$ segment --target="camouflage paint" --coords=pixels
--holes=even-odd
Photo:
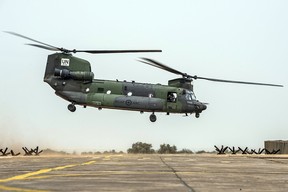
[[[94,75],[91,71],[91,67],[89,62],[65,53],[56,53],[48,56],[47,64],[45,72],[44,81],[48,83],[55,91],[56,95],[74,104],[89,106],[100,108],[106,108],[127,110],[157,112],[182,113],[199,113],[207,108],[200,108],[205,105],[195,100],[187,101],[185,94],[193,89],[190,79],[185,79],[181,78],[172,80],[169,81],[169,85],[152,84],[120,81],[104,80],[93,79]],[[178,94],[175,102],[168,102],[167,97],[168,93]]]

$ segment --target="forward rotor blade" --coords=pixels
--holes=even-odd
[[[175,74],[182,75],[183,77],[187,77],[187,74],[181,72],[170,67],[156,61],[148,58],[140,58],[145,61],[138,60],[141,62],[155,67],[156,67],[167,71]]]
[[[46,48],[38,46],[35,44],[30,44],[28,45],[35,46],[41,48],[47,49],[47,47],[50,47],[54,49],[55,50],[60,50],[62,49],[57,47],[44,43],[39,41],[25,36],[14,32],[8,31],[3,31],[6,33],[17,36],[22,38],[27,39],[34,42],[47,46]]]
[[[148,62],[144,60],[136,60],[138,61],[148,65],[150,65],[157,68],[164,70],[167,70],[162,67],[158,65],[156,65],[152,63]],[[170,72],[170,71],[169,70],[169,72]]]
[[[193,76],[190,75],[179,71],[172,68],[156,61],[148,58],[140,58],[143,60],[139,60],[140,62],[156,67],[167,71],[176,74],[181,75],[186,78],[191,78],[197,80],[195,79],[200,79],[217,82],[229,83],[246,84],[256,85],[267,86],[283,87],[283,85],[273,84],[264,83],[254,82],[239,81],[231,80],[218,79],[212,78],[200,77],[195,75]]]
[[[188,76],[188,77],[196,79],[201,79],[210,81],[219,82],[230,83],[245,84],[257,85],[268,86],[283,87],[283,85],[273,84],[264,83],[252,82],[240,81],[228,80],[220,79],[210,78],[195,76]]]

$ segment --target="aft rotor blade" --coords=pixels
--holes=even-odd
[[[71,52],[77,53],[78,52],[82,52],[94,54],[101,54],[116,53],[131,53],[146,52],[162,52],[162,50],[72,50]]]
[[[52,47],[50,47],[46,46],[37,44],[25,44],[27,45],[36,47],[48,50],[53,51],[58,51],[60,50]]]
[[[41,48],[48,49],[46,48],[50,47],[55,50],[60,50],[62,49],[48,44],[46,43],[44,43],[40,41],[33,39],[29,37],[27,37],[23,35],[13,32],[9,31],[3,31],[12,35],[13,35],[26,39],[27,39],[34,42],[47,46],[48,47],[44,47],[38,46],[35,44],[30,44],[28,45],[35,46]]]
[[[77,50],[75,49],[71,50],[54,46],[31,38],[14,32],[8,31],[3,31],[9,34],[17,36],[40,44],[26,44],[28,45],[44,49],[54,51],[60,51],[66,53],[73,53],[82,52],[94,54],[99,54],[118,53],[130,53],[149,52],[162,52],[162,50]]]
[[[273,84],[264,83],[252,82],[240,81],[228,80],[220,79],[210,78],[195,76],[187,76],[194,79],[201,79],[211,81],[218,82],[231,83],[244,84],[259,85],[266,86],[270,86],[283,87],[283,85]]]

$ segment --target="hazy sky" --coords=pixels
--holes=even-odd
[[[264,140],[288,139],[288,120],[287,116],[288,100],[288,34],[288,1],[249,0],[235,1],[157,0],[136,1],[132,0],[105,0],[60,1],[54,0],[45,1],[27,0],[0,0],[0,15],[1,31],[13,31],[56,46],[75,49],[163,49],[163,53],[148,53],[104,55],[92,55],[78,52],[75,56],[88,60],[97,79],[123,80],[141,82],[166,84],[169,79],[177,78],[178,76],[135,61],[140,57],[152,58],[188,74],[208,77],[283,84],[285,88],[217,83],[200,80],[194,82],[194,88],[197,98],[201,101],[210,103],[198,120],[194,116],[184,117],[180,114],[156,114],[158,118],[156,123],[150,123],[149,118],[150,113],[143,113],[104,109],[100,111],[95,108],[85,108],[78,107],[76,112],[72,113],[67,110],[68,102],[55,95],[53,90],[43,79],[47,55],[53,52],[23,45],[32,42],[0,32],[1,69],[0,74],[0,148],[22,146],[48,148],[72,151],[94,150],[125,150],[138,141],[151,143],[156,150],[162,142],[176,145],[179,149],[188,148],[194,151],[202,149],[213,150],[215,145],[224,145],[256,148],[263,147]]]

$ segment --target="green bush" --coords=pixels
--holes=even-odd
[[[142,143],[143,142],[138,142],[133,144],[132,143],[132,148],[129,148],[127,151],[127,153],[135,153],[148,154],[155,153],[155,151],[156,150],[152,149],[152,144]]]
[[[175,145],[171,146],[168,144],[164,144],[160,145],[160,150],[159,148],[158,153],[163,154],[173,154],[177,153],[177,147]]]

